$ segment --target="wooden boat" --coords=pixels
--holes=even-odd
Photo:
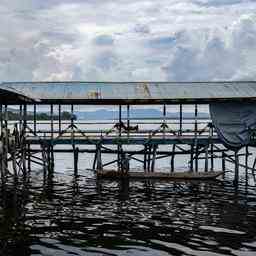
[[[175,180],[204,180],[215,179],[220,176],[224,174],[224,172],[222,171],[196,172],[187,171],[185,172],[175,172],[171,173],[157,172],[145,172],[131,171],[126,174],[124,174],[121,172],[116,171],[112,170],[100,170],[102,171],[97,171],[97,178],[114,179],[128,178],[131,179],[154,179]]]

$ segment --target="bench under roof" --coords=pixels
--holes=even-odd
[[[243,81],[241,82],[5,82],[0,85],[0,93],[5,93],[6,99],[10,99],[9,104],[15,104],[15,93],[17,97],[17,102],[21,99],[33,99],[39,104],[114,104],[178,104],[207,103],[221,101],[256,101],[256,82],[252,81],[247,82]]]

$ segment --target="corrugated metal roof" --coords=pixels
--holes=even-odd
[[[2,83],[1,87],[7,90],[14,90],[28,97],[39,99],[44,103],[59,103],[68,104],[72,103],[83,104],[146,104],[171,103],[209,103],[207,102],[230,100],[234,101],[239,100],[256,100],[256,82],[181,82],[177,83],[171,82],[125,82],[121,83],[117,82],[18,82]]]
[[[28,102],[34,102],[34,99],[31,98],[20,91],[18,91],[14,88],[10,87],[11,88],[4,86],[0,85],[0,100],[1,104],[14,104]]]

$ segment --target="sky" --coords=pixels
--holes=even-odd
[[[0,81],[67,81],[71,80],[90,81],[181,81],[256,80],[256,0],[250,0],[114,0],[1,0],[0,5]]]

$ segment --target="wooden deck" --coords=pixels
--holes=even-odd
[[[59,138],[53,138],[50,136],[39,137],[31,136],[26,136],[26,142],[29,144],[40,144],[42,140],[46,142],[50,143],[54,145],[61,144],[73,144],[71,143],[80,144],[84,144],[89,145],[101,143],[102,144],[123,144],[121,145],[145,144],[149,142],[152,144],[188,144],[190,145],[195,143],[195,139],[199,145],[200,144],[207,145],[209,142],[209,136],[200,136],[196,137],[191,135],[173,136],[154,136],[150,137],[146,136],[120,136],[122,137],[116,136],[110,136],[104,137],[100,136],[87,136],[89,137],[81,136],[76,136],[72,138],[72,136],[63,136]],[[211,142],[217,144],[221,142],[217,136],[211,137]]]
[[[97,171],[97,176],[98,178],[111,179],[116,179],[127,178],[139,180],[146,179],[152,179],[173,180],[206,180],[215,179],[220,176],[224,173],[223,171],[219,171],[199,172],[192,172],[188,171],[184,172],[175,172],[171,173],[157,172],[141,172],[131,171],[126,174],[124,174],[120,172],[112,170],[103,170],[101,171]]]

